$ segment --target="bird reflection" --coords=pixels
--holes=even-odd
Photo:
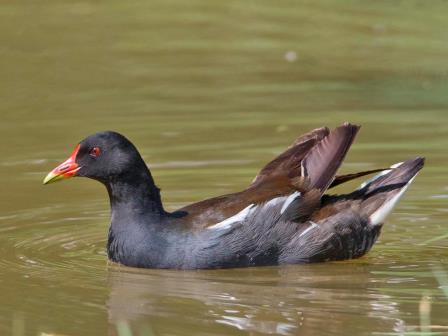
[[[382,329],[393,330],[400,332],[405,330],[405,323],[399,317],[398,305],[391,298],[372,285],[379,280],[371,272],[368,265],[361,262],[352,262],[309,265],[296,265],[281,267],[268,267],[222,270],[198,271],[144,270],[129,268],[111,264],[109,271],[110,294],[108,299],[109,335],[162,335],[166,334],[185,335],[239,335],[243,332],[250,335],[315,335],[319,333],[342,335],[355,328],[373,331],[378,330],[379,320]]]

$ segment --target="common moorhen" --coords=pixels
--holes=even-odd
[[[384,219],[390,212],[424,164],[424,159],[419,157],[395,165],[387,169],[378,169],[340,176],[335,175],[358,131],[360,126],[345,123],[331,131],[325,127],[314,130],[298,138],[287,150],[265,166],[245,190],[192,204],[173,212],[167,212],[162,205],[159,188],[155,184],[150,172],[134,145],[122,135],[109,131],[93,134],[79,143],[70,157],[46,176],[44,184],[75,176],[88,177],[99,181],[105,185],[109,194],[111,209],[111,222],[107,247],[108,255],[111,260],[128,266],[148,268],[196,269],[205,268],[221,268],[317,262],[360,257],[369,251],[379,235]],[[357,190],[345,195],[325,195],[326,190],[336,185],[375,172],[380,172],[375,177],[361,185]]]

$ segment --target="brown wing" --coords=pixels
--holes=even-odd
[[[180,209],[179,212],[185,212],[186,216],[178,218],[178,221],[190,227],[200,229],[217,223],[235,214],[251,204],[263,202],[278,196],[287,195],[297,190],[304,188],[304,181],[299,178],[301,171],[300,166],[302,160],[309,151],[320,141],[329,134],[329,130],[326,126],[311,131],[299,137],[281,154],[264,166],[249,186],[249,187],[242,191],[209,199],[192,204]]]
[[[352,174],[334,178],[334,174],[344,158],[356,134],[359,127],[345,123],[331,132],[325,127],[314,130],[296,139],[288,149],[266,165],[259,173],[248,188],[242,191],[209,199],[189,205],[181,209],[176,213],[183,214],[176,220],[190,228],[199,229],[215,224],[232,216],[245,208],[249,205],[262,203],[276,197],[288,195],[296,191],[306,191],[313,188],[319,189],[321,194],[329,186],[333,186],[374,171]],[[313,203],[318,206],[318,201]]]
[[[309,178],[311,183],[311,187],[325,192],[332,183],[334,181],[336,172],[342,163],[360,127],[345,122],[343,125],[331,131],[329,135],[324,138],[311,149],[304,158],[301,163],[301,175]]]
[[[298,190],[303,190],[307,187],[305,181],[299,178],[295,178],[291,179],[284,176],[266,178],[263,183],[259,183],[250,186],[246,189],[240,192],[221,196],[209,199],[192,204],[180,209],[179,212],[185,212],[186,216],[178,218],[177,221],[184,224],[193,229],[200,229],[215,224],[228,218],[239,212],[251,204],[259,204],[267,201],[273,198],[290,194]]]
[[[285,176],[291,178],[301,175],[301,165],[304,158],[316,144],[329,135],[330,131],[326,126],[321,128],[315,129],[299,137],[288,147],[286,151],[282,153],[262,168],[252,182],[251,186],[255,185],[276,176]],[[366,175],[386,170],[391,168],[383,168],[379,169],[369,170],[356,173],[341,175],[337,175],[328,188],[332,188],[341,184]],[[356,132],[359,127],[356,126]]]
[[[320,207],[321,201],[321,197],[334,180],[336,172],[342,163],[359,129],[359,126],[345,123],[333,130],[307,153],[301,163],[301,172],[302,178],[306,180],[308,190],[302,193],[301,197],[294,200],[287,208],[285,212],[282,216],[287,220],[294,221],[305,221],[316,210]]]
[[[292,178],[301,175],[300,165],[302,160],[305,156],[315,145],[329,134],[329,130],[326,126],[321,128],[315,129],[299,137],[290,145],[286,151],[282,153],[263,167],[256,177],[253,179],[251,186],[262,182],[275,176],[283,176]]]

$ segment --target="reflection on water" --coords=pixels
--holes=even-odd
[[[183,334],[193,326],[199,334],[207,325],[218,323],[223,334],[235,334],[239,330],[265,334],[293,335],[297,334],[314,335],[318,332],[329,334],[343,334],[348,327],[357,329],[352,324],[353,315],[357,315],[374,330],[379,320],[384,327],[398,332],[406,330],[406,324],[400,317],[398,305],[391,297],[375,287],[365,289],[365,284],[371,281],[372,276],[366,266],[354,263],[350,264],[307,266],[292,266],[277,268],[264,268],[239,270],[195,272],[168,272],[138,271],[116,268],[110,269],[110,279],[111,292],[108,302],[109,319],[113,331],[115,325],[121,321],[132,321],[133,328],[137,331],[141,328],[150,328],[157,334],[173,333]],[[179,314],[184,318],[177,324],[171,323]],[[321,324],[323,319],[331,318],[328,324]],[[347,282],[351,284],[347,291]],[[361,288],[365,291],[362,295]]]
[[[240,331],[258,334],[295,335],[315,335],[321,333],[339,335],[346,333],[348,329],[356,334],[367,330],[380,333],[384,329],[397,335],[416,330],[419,326],[408,324],[401,309],[404,299],[395,297],[383,290],[382,283],[389,281],[373,272],[370,265],[356,262],[326,264],[328,265],[298,266],[217,271],[181,272],[137,270],[114,266],[109,269],[109,283],[111,290],[107,304],[111,335],[115,335],[116,326],[126,322],[134,333],[149,329],[155,334],[201,334],[208,326],[217,324],[217,334],[236,334]],[[418,306],[418,301],[412,304]]]
[[[265,334],[404,335],[421,331],[422,296],[430,296],[430,322],[422,329],[448,335],[446,315],[448,304],[441,270],[448,270],[447,146],[448,122],[446,18],[447,3],[440,2],[422,5],[419,1],[362,3],[333,1],[299,2],[262,0],[255,3],[230,0],[216,4],[204,0],[182,1],[45,1],[4,3],[0,11],[0,63],[2,78],[0,82],[0,186],[0,335],[125,335],[129,328],[134,335],[260,335]],[[194,201],[242,189],[264,163],[287,146],[298,134],[323,125],[335,126],[346,120],[364,125],[342,171],[346,172],[381,167],[418,155],[427,156],[427,165],[390,218],[379,240],[367,257],[354,261],[314,265],[192,272],[136,270],[107,263],[105,249],[109,212],[106,192],[100,184],[80,179],[44,187],[40,184],[44,175],[71,152],[76,143],[90,133],[106,129],[118,130],[134,141],[151,167],[168,208],[174,209]],[[356,186],[357,182],[337,190],[342,193]]]

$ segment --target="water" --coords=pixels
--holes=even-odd
[[[356,2],[237,1],[213,2],[203,0],[183,1],[44,1],[4,3],[0,10],[0,116],[0,183],[2,187],[0,197],[0,335],[267,335],[313,335],[320,334],[393,335],[419,334],[425,314],[423,296],[431,297],[430,332],[448,335],[448,299],[436,278],[448,270],[448,193],[446,149],[448,145],[446,2]],[[162,191],[166,207],[173,209],[201,199],[242,189],[253,177],[259,168],[301,133],[322,125],[335,126],[346,120],[364,125],[341,171],[346,172],[385,166],[418,155],[427,156],[427,165],[389,219],[377,244],[366,257],[352,261],[310,265],[211,271],[178,271],[140,270],[108,264],[105,251],[109,212],[106,192],[100,184],[81,178],[43,187],[40,182],[47,172],[68,156],[78,141],[97,130],[112,129],[126,134],[140,149]],[[341,193],[356,187],[356,182],[337,189]]]

